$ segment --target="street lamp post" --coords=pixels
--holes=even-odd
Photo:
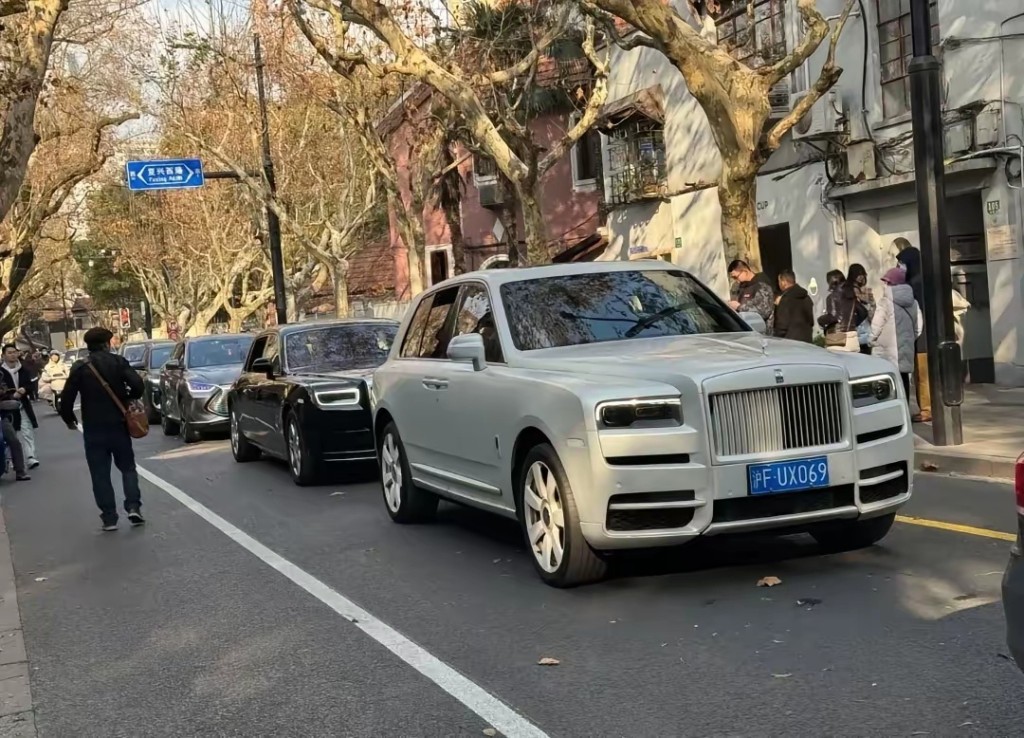
[[[960,407],[963,397],[963,379],[960,349],[955,337],[952,308],[952,285],[947,228],[944,210],[945,202],[941,75],[941,67],[932,50],[929,0],[910,0],[913,58],[909,67],[916,184],[924,298],[924,321],[933,426],[933,443],[938,446],[963,444]]]

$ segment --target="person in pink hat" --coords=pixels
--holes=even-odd
[[[905,395],[909,397],[910,379],[914,366],[916,340],[923,330],[922,314],[911,287],[907,285],[905,272],[897,266],[886,272],[882,279],[884,286],[871,323],[870,338],[873,354],[889,360],[897,367],[902,379]]]

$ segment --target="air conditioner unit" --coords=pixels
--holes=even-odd
[[[505,203],[504,195],[500,185],[496,183],[478,185],[479,198],[481,207],[488,208],[488,209],[502,207]]]
[[[769,92],[770,116],[770,120],[777,120],[782,118],[790,112],[790,100],[791,98],[789,81],[786,79],[774,85]]]
[[[845,118],[841,103],[836,92],[830,91],[820,98],[792,129],[793,139],[809,139],[826,138],[842,132]],[[791,96],[791,109],[795,107],[803,96],[808,93],[804,92]]]

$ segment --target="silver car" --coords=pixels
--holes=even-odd
[[[867,546],[883,538],[911,493],[913,440],[907,405],[895,367],[881,359],[762,336],[692,276],[666,263],[595,263],[470,273],[438,285],[414,300],[387,362],[374,374],[374,422],[387,512],[398,523],[429,519],[441,496],[518,519],[538,573],[549,585],[570,586],[602,577],[606,551],[682,544],[701,536],[765,529],[809,532],[828,550]]]

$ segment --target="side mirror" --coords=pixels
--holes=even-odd
[[[274,375],[272,361],[264,357],[261,357],[254,360],[251,366],[250,371],[253,373],[265,374],[268,378],[272,379]]]
[[[767,334],[767,325],[759,313],[755,312],[740,312],[739,317],[745,321],[751,328],[753,330],[762,334]]]
[[[467,333],[452,338],[447,349],[447,355],[450,360],[472,363],[474,371],[481,371],[486,367],[485,348],[483,337],[477,333]]]
[[[181,369],[181,364],[179,360],[175,359],[169,359],[164,365],[163,369],[170,371],[175,371]]]

